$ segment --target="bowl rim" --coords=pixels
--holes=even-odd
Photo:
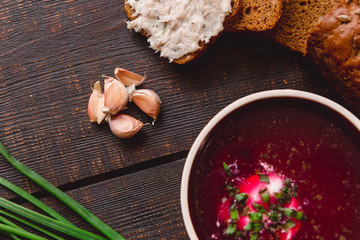
[[[187,156],[183,170],[181,181],[180,199],[181,201],[181,210],[186,230],[191,240],[198,240],[194,227],[191,220],[188,202],[188,189],[190,174],[196,155],[202,144],[212,129],[224,118],[235,110],[250,103],[261,100],[272,98],[277,98],[284,97],[308,100],[322,105],[333,110],[344,117],[348,121],[356,128],[360,131],[360,120],[348,110],[339,104],[325,97],[312,93],[299,90],[285,89],[281,89],[277,90],[269,90],[255,93],[241,98],[228,105],[219,112],[207,123],[195,140]]]

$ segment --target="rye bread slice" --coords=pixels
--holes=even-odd
[[[328,13],[318,25],[314,28],[309,37],[307,43],[307,56],[311,58],[317,68],[329,81],[332,85],[353,108],[360,114],[360,21],[360,3],[356,0],[343,0],[335,9]]]
[[[265,35],[273,39],[282,45],[300,53],[304,54],[306,50],[306,41],[310,33],[323,17],[341,1],[339,0],[290,0],[284,4],[283,13],[281,17],[278,22],[274,28],[266,32]]]
[[[223,32],[223,31],[216,36],[211,37],[208,43],[202,42],[204,41],[199,41],[198,44],[200,48],[199,49],[195,51],[182,56],[178,58],[172,61],[178,64],[183,64],[191,62],[198,58],[205,52],[206,48],[216,41],[217,38],[220,37]],[[238,15],[242,6],[241,4],[241,0],[231,0],[231,4],[232,8],[231,12],[226,17],[223,24],[225,30],[226,26]],[[124,10],[125,10],[129,19],[132,20],[136,19],[138,17],[135,13],[135,11],[127,2],[127,0],[125,0]],[[148,33],[143,30],[139,32],[148,38],[151,36]]]
[[[280,18],[282,14],[283,4],[284,0],[274,0],[270,1],[266,0],[242,0],[242,4],[243,6],[238,17],[230,24],[228,25],[227,30],[232,31],[238,32],[261,31],[268,30],[273,28]]]

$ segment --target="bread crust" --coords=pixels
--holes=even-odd
[[[238,15],[228,26],[226,30],[236,32],[246,32],[263,31],[271,29],[274,27],[282,15],[284,0],[265,1],[263,0],[243,0],[242,5],[243,5],[242,9]]]
[[[211,44],[215,42],[218,37],[220,37],[223,32],[223,31],[216,36],[211,37],[208,43],[203,42],[201,41],[198,43],[200,47],[198,50],[187,54],[177,59],[175,59],[172,61],[178,64],[184,64],[192,62],[200,57]],[[231,13],[227,15],[223,24],[225,29],[228,24],[235,18],[237,17],[239,13],[242,6],[241,4],[241,0],[232,0],[231,3],[232,9]],[[138,17],[135,15],[135,11],[127,2],[127,0],[125,0],[124,10],[125,10],[129,19],[132,20],[136,19]],[[148,38],[150,37],[150,35],[144,31],[142,30],[141,29],[140,33]]]
[[[341,0],[290,0],[284,4],[283,13],[281,17],[274,28],[270,30],[263,32],[266,36],[274,40],[280,44],[294,51],[304,54],[306,47],[306,40],[313,29],[320,21],[322,17],[332,10]]]
[[[356,0],[349,1],[342,0],[336,8],[327,14],[311,33],[307,41],[307,51],[306,55],[312,60],[317,68],[329,81],[332,85],[355,110],[360,114],[360,21],[360,5]]]

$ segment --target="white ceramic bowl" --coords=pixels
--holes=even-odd
[[[271,90],[253,94],[242,98],[234,102],[226,107],[213,117],[209,123],[205,126],[196,139],[191,148],[185,163],[182,176],[181,189],[181,208],[184,221],[187,232],[191,240],[197,240],[198,238],[193,225],[190,215],[188,196],[190,174],[196,156],[200,148],[213,128],[222,120],[231,113],[236,110],[250,103],[271,98],[284,98],[282,97],[308,100],[309,101],[320,104],[332,110],[341,115],[356,128],[360,131],[360,121],[356,116],[340,105],[324,97],[312,93],[295,90]]]

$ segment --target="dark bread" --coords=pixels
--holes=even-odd
[[[238,17],[228,26],[226,30],[240,32],[246,32],[261,31],[268,30],[273,28],[280,18],[282,14],[283,4],[284,0],[265,1],[263,0],[243,0],[242,3],[243,6]]]
[[[300,53],[304,54],[306,50],[306,41],[310,33],[314,28],[326,14],[334,8],[341,0],[290,0],[284,4],[283,13],[281,17],[278,22],[274,28],[266,32],[265,35],[273,39],[282,45]]]
[[[209,42],[207,43],[201,41],[197,43],[200,47],[198,50],[187,54],[177,59],[175,59],[172,61],[178,64],[183,64],[188,63],[196,59],[202,55],[205,52],[206,48],[216,41],[217,38],[221,36],[222,32],[221,32],[216,36],[211,37]],[[231,0],[231,3],[232,9],[231,13],[227,15],[223,24],[225,29],[226,26],[239,14],[241,7],[241,0]],[[127,2],[127,0],[125,0],[125,4],[124,9],[127,14],[128,18],[131,20],[133,20],[137,18],[135,11]],[[143,30],[139,32],[148,38],[150,37],[148,33]]]
[[[330,82],[334,87],[355,110],[360,114],[360,21],[360,5],[358,0],[354,0],[348,1],[342,0],[340,4],[333,10],[327,14],[311,33],[307,42],[307,56],[312,59],[315,65],[319,70]]]

